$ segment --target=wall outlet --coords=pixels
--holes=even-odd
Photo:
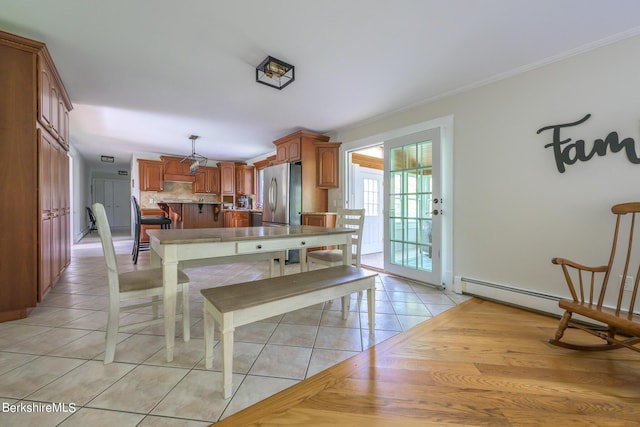
[[[633,290],[633,276],[626,276],[626,279],[624,283],[624,291],[629,291],[629,292]],[[619,277],[621,281],[622,279],[622,275],[620,275]]]

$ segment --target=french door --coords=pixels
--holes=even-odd
[[[385,199],[385,257],[385,268],[387,272],[419,281],[438,285],[442,283],[441,249],[442,211],[440,168],[440,128],[427,130],[384,141],[385,155]]]

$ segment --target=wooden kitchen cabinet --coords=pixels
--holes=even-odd
[[[337,213],[321,212],[319,213],[303,213],[301,216],[301,221],[302,225],[308,225],[326,227],[334,228],[336,224]]]
[[[233,210],[228,210],[224,212],[224,227],[249,227],[251,223],[251,211]]]
[[[304,145],[305,141],[315,140],[316,141],[328,141],[329,137],[311,132],[302,130],[289,135],[288,135],[273,142],[276,147],[276,156],[275,163],[283,163],[285,162],[294,163],[302,161],[302,153],[304,149]]]
[[[150,239],[147,233],[148,230],[157,229],[161,229],[161,225],[148,225],[140,224],[140,243],[149,243]],[[165,216],[165,212],[161,209],[141,209],[141,216]]]
[[[161,161],[144,160],[138,159],[139,173],[139,185],[141,191],[163,191],[164,163]]]
[[[316,212],[312,213],[302,213],[301,218],[301,225],[307,225],[324,227],[335,228],[336,224],[337,214],[328,212]],[[330,247],[314,247],[312,248],[307,248],[307,252],[313,251],[320,250],[330,249]]]
[[[166,156],[161,156],[164,168],[164,174],[163,179],[164,181],[185,182],[194,182],[195,180],[194,176],[190,174],[189,167],[187,162],[182,162],[183,158],[178,157]]]
[[[0,169],[8,179],[0,180],[0,192],[6,201],[0,205],[0,228],[4,233],[0,245],[0,322],[27,317],[28,308],[35,307],[51,289],[70,261],[70,209],[68,164],[68,113],[73,107],[46,46],[42,43],[0,31],[0,117],[6,119],[0,129]]]
[[[215,167],[203,167],[201,173],[196,174],[192,192],[194,193],[219,194],[220,192],[220,170]]]
[[[339,188],[339,149],[340,143],[327,143],[313,142],[316,150],[317,174],[317,187],[322,188]]]
[[[254,189],[254,166],[244,165],[235,165],[236,177],[236,194],[241,195],[250,195],[255,194]]]
[[[219,162],[218,166],[220,173],[220,192],[223,196],[226,195],[231,195],[235,196],[235,163],[231,162]]]

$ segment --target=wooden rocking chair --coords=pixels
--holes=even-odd
[[[616,216],[616,221],[611,252],[608,264],[596,267],[588,267],[563,258],[552,258],[552,263],[561,266],[573,300],[559,300],[559,307],[565,310],[554,338],[548,341],[552,344],[569,349],[594,351],[615,349],[625,347],[640,352],[640,347],[633,345],[640,342],[640,316],[633,312],[638,292],[640,276],[640,245],[634,243],[634,237],[640,238],[635,231],[636,216],[640,211],[640,201],[614,205],[611,209]],[[565,331],[570,325],[603,339],[606,343],[598,344],[580,344],[561,341]],[[584,316],[589,322],[577,322],[571,319],[573,314]],[[634,283],[625,291],[626,276],[634,276]],[[609,287],[610,282],[616,284]],[[589,321],[595,321],[595,326]]]

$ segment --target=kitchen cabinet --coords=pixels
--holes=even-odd
[[[339,170],[338,166],[339,162],[339,149],[340,143],[331,143],[313,142],[316,150],[317,174],[317,188],[339,188]]]
[[[187,162],[182,162],[183,158],[177,157],[165,156],[161,156],[164,168],[164,175],[163,177],[164,181],[187,182],[194,182],[195,180],[194,176],[190,174],[189,167]]]
[[[249,227],[251,218],[250,213],[252,212],[245,210],[228,210],[224,212],[224,227]]]
[[[53,286],[70,261],[70,219],[68,139],[67,114],[73,107],[46,46],[42,43],[0,31],[0,117],[5,119],[0,129],[0,168],[7,179],[0,180],[0,191],[5,201],[0,206],[0,228],[4,233],[0,245],[0,321],[13,320],[26,317],[29,308],[36,306]]]
[[[223,226],[223,215],[221,215],[221,205],[208,203],[201,204],[197,203],[186,203],[182,205],[182,228],[186,229],[201,228],[218,228]]]
[[[195,180],[193,184],[192,191],[193,193],[220,194],[220,170],[215,167],[203,167],[199,173],[195,175]]]
[[[337,215],[338,214],[329,212],[319,212],[317,213],[302,213],[301,217],[301,221],[302,225],[308,225],[326,227],[335,228]]]
[[[304,142],[309,140],[328,141],[330,137],[306,131],[299,131],[292,134],[288,135],[273,142],[276,147],[276,157],[275,162],[276,164],[285,162],[294,163],[301,161]]]
[[[163,191],[163,186],[164,164],[162,161],[143,160],[138,160],[139,172],[139,185],[141,191]]]
[[[140,224],[140,243],[149,243],[150,239],[147,233],[148,230],[157,229],[161,229],[161,225],[148,225]],[[164,216],[165,212],[160,209],[148,209],[144,208],[146,209],[141,209],[141,216]]]
[[[241,195],[251,195],[255,194],[254,189],[254,166],[244,165],[238,165],[235,167],[236,175],[236,194]]]
[[[336,224],[337,214],[328,212],[307,212],[301,214],[301,225],[307,225],[324,227],[335,228]],[[307,252],[321,250],[329,249],[329,247],[315,247],[311,248],[307,248]]]
[[[235,196],[235,163],[231,162],[219,162],[218,166],[220,173],[220,191],[223,196],[226,195]]]

